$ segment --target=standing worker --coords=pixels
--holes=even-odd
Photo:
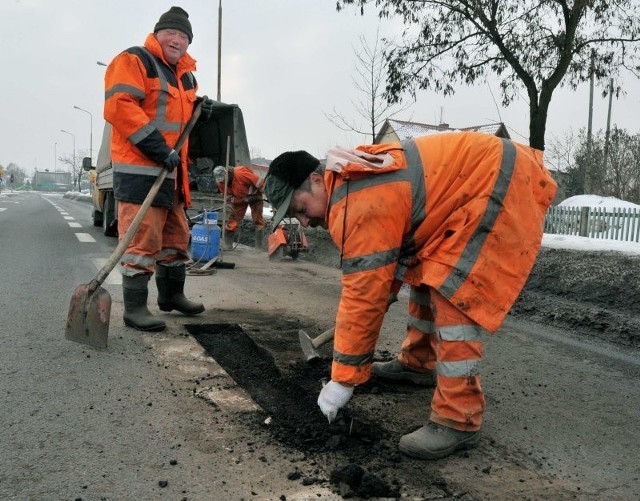
[[[286,215],[297,218],[303,226],[325,226],[341,252],[342,290],[336,321],[331,381],[322,388],[317,402],[330,423],[349,400],[356,385],[365,383],[371,376],[435,387],[428,424],[400,438],[399,451],[420,459],[437,459],[477,445],[485,406],[479,367],[483,357],[484,329],[492,333],[499,328],[527,280],[540,247],[545,213],[558,187],[543,164],[541,151],[487,134],[466,132],[420,137],[400,143],[361,146],[355,149],[332,149],[327,156],[326,171],[315,158],[305,151],[285,152],[272,161],[265,182],[265,194],[276,210],[274,226]],[[410,286],[407,333],[398,358],[389,362],[371,364],[387,305],[397,294],[403,282]]]
[[[191,206],[187,165],[187,142],[179,153],[172,149],[191,116],[198,100],[196,80],[192,73],[196,68],[195,61],[186,51],[194,36],[187,12],[179,7],[172,7],[162,15],[142,47],[132,47],[119,54],[108,66],[105,76],[105,94],[104,117],[112,126],[111,148],[114,194],[118,204],[118,230],[121,237],[125,234],[162,168],[170,171],[153,203],[120,261],[123,278],[124,324],[143,331],[159,331],[166,327],[165,322],[153,316],[147,308],[148,283],[155,270],[159,308],[163,311],[176,310],[186,315],[195,315],[204,312],[204,305],[189,300],[184,296],[185,263],[188,259],[189,229],[183,208]],[[202,116],[205,120],[212,114],[213,102],[205,98],[202,103]]]
[[[263,235],[265,223],[263,213],[263,189],[264,181],[251,168],[244,166],[230,166],[226,174],[227,182],[227,195],[232,205],[231,214],[225,226],[224,247],[231,250],[236,230],[242,223],[248,207],[251,207],[251,215],[255,230],[255,248],[262,249],[263,243]],[[221,193],[224,194],[225,166],[216,166],[213,172],[214,178]]]

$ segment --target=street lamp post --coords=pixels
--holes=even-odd
[[[75,105],[74,104],[73,108],[87,113],[90,117],[90,129],[91,127],[90,134],[90,151],[91,165],[93,165],[92,158],[92,133],[93,129],[92,122],[92,116],[91,112],[88,111]]]
[[[71,135],[73,139],[73,175],[76,176],[76,156],[75,151],[76,153],[75,144],[75,136],[74,134],[63,129],[61,129],[61,132]],[[80,188],[80,179],[78,175],[78,191]]]
[[[57,172],[57,142],[54,142],[54,172]]]

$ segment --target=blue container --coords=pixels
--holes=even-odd
[[[206,262],[219,255],[220,247],[220,238],[221,230],[218,225],[218,212],[205,212],[203,216],[203,221],[194,225],[192,229],[191,242],[191,256],[194,261],[202,261]]]

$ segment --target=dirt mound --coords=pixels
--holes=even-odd
[[[640,282],[637,278],[640,274],[640,257],[614,252],[590,252],[550,249],[542,249],[527,283],[511,313],[535,322],[573,331],[616,344],[636,347],[640,345]]]

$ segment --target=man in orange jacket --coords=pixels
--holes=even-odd
[[[263,245],[263,232],[265,224],[263,213],[263,186],[264,182],[251,168],[244,166],[230,166],[227,172],[224,166],[216,166],[213,172],[214,178],[221,193],[225,194],[225,177],[227,181],[227,197],[231,200],[232,207],[231,214],[225,226],[225,248],[231,248],[234,238],[234,234],[242,223],[248,207],[251,207],[251,215],[255,230],[255,247],[260,250]]]
[[[187,165],[187,142],[179,153],[172,148],[190,118],[197,100],[197,83],[192,73],[195,69],[195,61],[186,51],[194,36],[187,12],[179,7],[172,7],[162,15],[142,47],[132,47],[122,52],[109,64],[105,76],[104,119],[112,125],[111,148],[114,195],[117,201],[118,231],[121,237],[125,234],[161,169],[167,169],[169,173],[120,262],[123,277],[124,321],[126,325],[145,331],[157,331],[166,328],[165,322],[152,316],[147,307],[148,283],[155,270],[159,309],[163,311],[176,310],[189,316],[204,312],[204,305],[189,300],[184,296],[185,263],[188,259],[189,230],[183,208],[191,206]],[[212,113],[212,100],[203,100],[202,113],[205,120]]]
[[[366,382],[371,376],[435,386],[428,424],[401,438],[399,448],[404,454],[423,459],[437,459],[477,445],[485,406],[479,368],[483,353],[485,331],[496,332],[525,284],[539,250],[545,213],[558,187],[543,164],[541,151],[484,133],[453,133],[421,137],[399,143],[360,146],[355,149],[333,149],[327,154],[326,169],[306,151],[285,152],[272,161],[265,182],[265,194],[275,210],[273,227],[286,215],[297,218],[303,226],[325,226],[340,250],[343,286],[336,319],[331,381],[322,388],[317,402],[330,423],[351,398],[355,386]],[[394,361],[371,363],[385,312],[403,283],[410,285],[407,331],[399,356]]]

